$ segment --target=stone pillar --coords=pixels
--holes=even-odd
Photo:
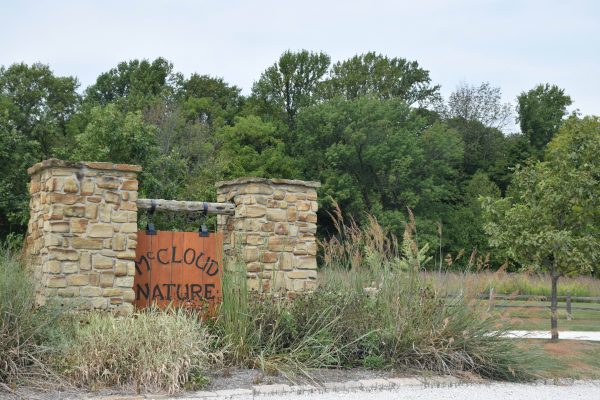
[[[317,267],[316,259],[317,247],[315,235],[317,227],[317,189],[321,183],[296,180],[253,178],[242,178],[236,180],[217,183],[218,202],[232,202],[236,205],[235,216],[218,216],[218,226],[224,233],[224,253],[230,255],[239,254],[246,266],[248,275],[248,286],[250,290],[267,292],[271,290],[286,292],[291,298],[299,293],[312,290],[316,287]]]
[[[80,309],[108,309],[122,313],[131,312],[134,298],[133,284],[135,269],[135,249],[137,242],[137,198],[139,166],[98,162],[69,162],[51,159],[34,165],[27,170],[31,177],[30,190],[30,216],[25,252],[34,271],[37,303],[42,304],[52,298],[67,306],[74,306]]]

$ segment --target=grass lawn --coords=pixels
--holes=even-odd
[[[518,345],[532,354],[532,363],[534,363],[540,377],[546,379],[568,378],[575,379],[600,379],[600,342],[577,341],[571,340],[564,340],[557,342],[552,342],[548,340],[536,340],[528,339],[523,341]]]
[[[544,308],[516,307],[504,308],[494,307],[493,311],[502,323],[511,325],[511,329],[524,330],[550,330],[550,311],[549,307]],[[566,331],[600,331],[600,304],[590,303],[573,303],[573,319],[569,321],[567,317],[565,302],[559,303],[559,319],[558,324],[559,330]],[[545,306],[549,306],[549,302],[529,301],[512,301],[496,301],[495,304],[502,305]],[[577,307],[593,308],[595,310],[576,310]]]

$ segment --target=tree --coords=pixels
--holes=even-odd
[[[156,127],[143,123],[141,112],[129,112],[125,113],[119,110],[115,104],[109,104],[104,107],[97,106],[91,110],[91,120],[82,133],[76,137],[77,147],[73,156],[77,160],[109,161],[117,163],[144,164],[145,160],[153,156],[156,148]]]
[[[309,106],[315,103],[318,86],[330,66],[330,57],[323,52],[315,53],[303,50],[299,52],[286,51],[282,54],[277,63],[266,69],[252,87],[252,100],[261,115],[270,116],[285,121],[289,127],[294,127],[296,115],[301,108]]]
[[[69,128],[73,115],[78,110],[79,96],[76,91],[78,84],[76,78],[55,76],[48,66],[40,64],[27,65],[22,63],[12,65],[8,68],[0,67],[0,233],[23,232],[29,215],[28,204],[29,195],[28,190],[29,177],[26,171],[31,165],[44,159],[61,155],[70,140]]]
[[[409,105],[430,101],[438,96],[439,86],[431,86],[429,72],[421,68],[416,61],[408,61],[402,58],[390,58],[373,52],[369,52],[332,65],[329,77],[323,85],[323,96],[328,99],[336,97],[342,97],[348,100],[352,100],[362,96],[372,96],[382,100],[394,98],[399,98],[403,100]]]
[[[111,103],[103,107],[97,106],[91,109],[89,122],[83,131],[76,138],[76,147],[71,157],[75,160],[109,161],[116,163],[138,164],[143,167],[141,178],[140,194],[156,198],[178,198],[186,179],[188,171],[185,161],[175,148],[164,149],[164,143],[159,143],[157,139],[158,130],[156,126],[145,122],[140,111],[126,112],[119,110],[116,104]]]
[[[7,123],[6,112],[2,113],[3,108],[0,103],[0,234],[7,234],[11,232],[18,232],[22,230],[27,222],[29,215],[28,203],[29,197],[27,184],[29,177],[26,171],[30,166],[39,161],[37,156],[40,152],[39,143],[28,139]]]
[[[221,166],[221,172],[226,179],[236,178],[246,176],[274,177],[279,178],[295,178],[296,173],[293,160],[286,155],[284,143],[273,124],[265,122],[255,116],[236,117],[234,125],[221,128],[215,133],[220,144],[219,159]]]
[[[119,63],[116,67],[100,75],[94,84],[86,89],[86,102],[96,105],[106,105],[110,103],[118,103],[123,110],[128,111],[140,110],[148,106],[160,96],[167,97],[175,94],[182,78],[180,74],[173,74],[173,64],[163,58],[158,58],[151,62],[147,60],[134,60]]]
[[[549,272],[552,285],[551,308],[551,327],[553,339],[558,339],[557,312],[557,286],[559,278],[565,275],[592,272],[600,260],[600,163],[597,156],[600,151],[600,119],[596,117],[587,117],[581,120],[573,117],[566,122],[550,145],[545,160],[516,170],[507,198],[495,201],[487,197],[483,202],[486,218],[485,230],[490,237],[490,244],[503,250],[507,256],[527,268]]]
[[[458,251],[463,250],[469,253],[475,248],[479,254],[489,253],[490,249],[487,237],[483,229],[481,205],[478,200],[480,196],[488,196],[494,199],[500,198],[500,190],[496,184],[491,180],[485,172],[478,171],[467,180],[463,184],[460,191],[461,201],[453,206],[446,214],[443,228],[444,232],[443,240],[444,242],[444,247],[450,251]]]
[[[23,63],[13,65],[8,68],[0,67],[0,95],[4,98],[2,102],[5,113],[6,122],[11,130],[13,129],[28,140],[38,142],[40,153],[35,155],[39,160],[55,156],[54,150],[62,145],[67,134],[67,125],[72,115],[76,112],[79,101],[79,96],[76,91],[78,83],[74,77],[56,77],[48,66],[37,63],[30,66]]]
[[[508,124],[512,114],[512,105],[509,103],[502,103],[501,98],[501,91],[499,87],[494,87],[488,82],[483,82],[478,86],[470,85],[466,83],[461,83],[453,93],[449,97],[447,104],[442,111],[443,115],[449,119],[455,118],[467,121],[476,121],[489,128],[494,128],[501,130]]]
[[[572,104],[571,98],[564,94],[564,90],[555,85],[550,85],[546,83],[537,86],[527,92],[522,92],[518,97],[518,116],[517,120],[520,124],[521,130],[528,138],[531,145],[540,152],[546,146],[560,127],[567,112],[566,107]]]
[[[244,98],[241,94],[241,89],[236,86],[231,86],[222,79],[193,73],[189,79],[183,82],[180,95],[183,99],[184,108],[187,119],[205,122],[212,126],[214,125],[233,124],[233,119],[240,111],[244,103]]]
[[[380,100],[366,96],[349,102],[340,98],[305,109],[299,115],[295,158],[302,164],[302,178],[320,180],[323,184],[322,191],[324,195],[333,197],[348,214],[359,220],[363,219],[365,209],[376,215],[381,222],[399,233],[403,232],[404,210],[408,207],[413,208],[419,219],[438,220],[440,203],[456,199],[456,181],[463,151],[462,142],[455,131],[440,123],[431,126],[401,99]]]
[[[503,156],[506,141],[502,132],[495,128],[487,127],[477,120],[467,120],[460,118],[454,118],[446,121],[447,125],[456,130],[460,135],[465,145],[463,165],[463,170],[468,176],[472,176],[478,171],[484,171],[488,173],[492,170],[494,166]]]

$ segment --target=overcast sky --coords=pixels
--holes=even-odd
[[[570,1],[414,0],[409,1],[309,0],[286,1],[170,0],[36,0],[0,0],[0,64],[7,66],[18,61],[48,63],[57,75],[77,75],[83,87],[92,83],[98,75],[122,61],[137,58],[153,59],[162,56],[173,62],[176,70],[188,75],[193,72],[221,77],[249,93],[254,80],[286,50],[306,49],[327,52],[335,62],[372,50],[393,57],[401,57],[416,61],[430,72],[434,83],[442,84],[442,94],[447,95],[462,81],[473,84],[488,81],[502,89],[505,100],[514,103],[517,94],[543,82],[555,83],[566,90],[582,113],[600,115],[600,0]]]

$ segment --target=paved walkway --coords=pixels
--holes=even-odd
[[[600,341],[600,332],[572,331],[559,331],[559,339],[574,340],[596,341]],[[542,339],[550,339],[552,334],[548,331],[525,331],[515,330],[513,331],[509,331],[507,337],[514,338]],[[598,398],[600,399],[600,394]]]
[[[558,384],[546,384],[542,383],[530,384],[497,383],[485,384],[471,384],[459,383],[452,378],[440,378],[427,381],[422,381],[412,378],[400,379],[379,379],[328,384],[323,387],[275,385],[257,386],[252,390],[234,390],[211,392],[196,392],[172,400],[223,400],[227,399],[240,400],[263,399],[267,400],[283,398],[287,400],[335,400],[339,399],[358,400],[381,400],[396,399],[419,400],[448,400],[452,399],[469,400],[573,400],[577,399],[586,400],[594,400],[600,397],[600,381],[584,381]]]

